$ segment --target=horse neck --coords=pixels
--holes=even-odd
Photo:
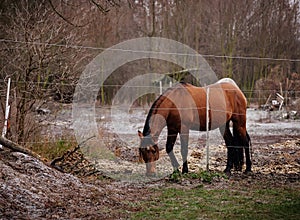
[[[162,130],[166,125],[166,120],[168,116],[169,112],[165,110],[169,107],[165,107],[166,103],[165,101],[168,96],[173,90],[175,88],[171,88],[171,89],[166,90],[153,104],[150,110],[145,123],[144,130],[144,136],[148,135],[150,134],[155,142],[157,142],[160,134]]]
[[[166,115],[164,115],[162,111],[157,111],[156,113],[148,116],[144,129],[144,135],[151,135],[155,143],[156,142],[158,141],[158,138],[161,132],[166,125]]]
[[[163,129],[166,125],[166,120],[163,116],[159,116],[155,121],[156,122],[152,123],[151,128],[151,134],[155,143],[156,142],[158,141],[159,134],[160,135]]]

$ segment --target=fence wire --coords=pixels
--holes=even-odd
[[[144,50],[136,50],[112,48],[98,47],[89,46],[81,45],[68,44],[50,43],[45,42],[27,41],[23,41],[10,39],[6,39],[2,38],[0,42],[18,44],[33,45],[37,45],[53,47],[61,47],[80,50],[84,49],[91,50],[98,50],[102,51],[107,50],[123,52],[140,53],[145,53],[147,54],[152,53],[166,55],[173,55],[188,56],[192,56],[192,57],[201,55],[202,57],[207,58],[237,59],[248,60],[256,60],[277,61],[298,62],[300,62],[300,59],[277,58],[269,57],[244,56],[230,56],[226,55],[204,54],[200,54],[194,55],[196,54],[182,53],[174,53],[160,52],[162,51],[157,52]],[[23,48],[24,51],[28,48]],[[23,49],[21,48],[15,48],[18,49]]]

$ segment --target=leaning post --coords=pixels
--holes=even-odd
[[[5,113],[4,121],[4,125],[2,133],[2,137],[6,137],[5,136],[7,132],[8,120],[10,108],[9,101],[10,86],[11,82],[11,78],[8,78],[7,94],[6,98]],[[2,149],[2,145],[0,143],[0,149]]]

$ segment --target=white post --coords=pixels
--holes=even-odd
[[[159,81],[160,91],[160,96],[162,93],[162,81]]]
[[[207,87],[206,92],[206,146],[207,150],[206,161],[206,170],[209,171],[209,119],[210,121],[209,116],[209,87]]]
[[[172,81],[169,82],[169,86],[171,89],[172,85]]]
[[[2,133],[2,137],[6,137],[5,136],[7,132],[8,119],[9,115],[10,108],[9,103],[9,96],[10,90],[11,78],[9,78],[8,81],[7,94],[6,99],[5,112],[4,125]],[[0,149],[2,149],[2,145],[0,145]]]

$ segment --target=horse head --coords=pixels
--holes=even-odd
[[[146,164],[146,174],[147,176],[151,176],[155,175],[156,169],[155,165],[155,161],[159,159],[159,149],[157,145],[154,141],[151,135],[144,136],[141,131],[138,131],[138,134],[141,140],[141,141],[139,149],[140,158],[142,158]]]

